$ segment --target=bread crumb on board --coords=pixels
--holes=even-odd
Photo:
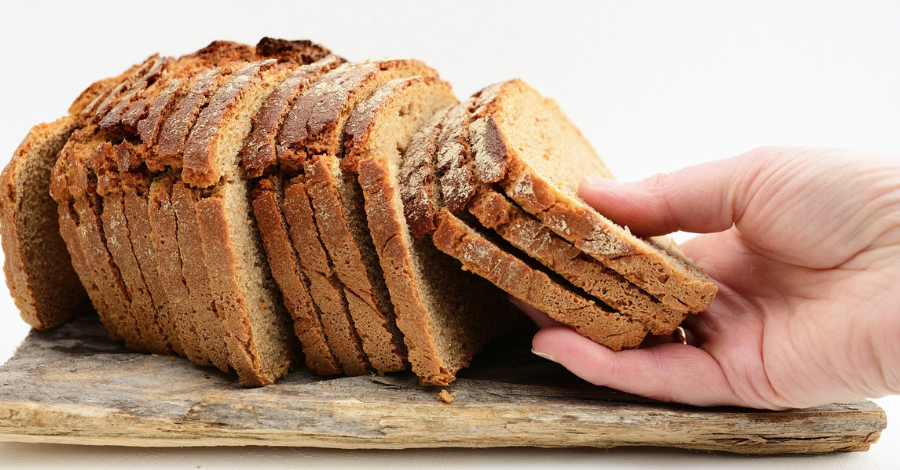
[[[451,404],[458,393],[459,392],[453,392],[451,393],[446,390],[441,390],[438,396],[438,400],[448,404]]]

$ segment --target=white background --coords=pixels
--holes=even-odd
[[[737,154],[761,145],[778,144],[852,148],[900,156],[900,2],[755,1],[751,2],[455,2],[420,4],[416,2],[318,2],[107,2],[0,2],[0,163],[4,163],[32,124],[61,117],[73,99],[94,80],[116,74],[153,53],[177,55],[195,50],[218,38],[254,43],[262,36],[314,39],[350,60],[387,57],[418,57],[439,70],[462,98],[490,83],[518,76],[561,103],[620,179],[631,180]],[[304,467],[539,468],[555,466],[622,468],[663,466],[693,468],[900,468],[900,426],[893,422],[870,452],[818,457],[749,458],[657,449],[595,450],[499,449],[372,452],[305,449],[133,449],[0,443],[0,468],[165,468]],[[27,332],[7,294],[0,295],[0,363],[6,360]],[[900,397],[879,400],[891,421],[900,421]]]

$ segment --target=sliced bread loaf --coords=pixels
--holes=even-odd
[[[379,87],[354,110],[346,126],[347,139],[343,165],[357,175],[364,197],[368,225],[395,311],[397,324],[403,334],[413,372],[427,385],[445,385],[453,381],[458,370],[464,367],[485,342],[503,330],[513,316],[502,292],[483,280],[461,270],[458,261],[439,252],[428,239],[415,240],[407,228],[402,202],[400,166],[414,133],[432,117],[455,102],[450,86],[436,77],[413,77],[393,80]]]
[[[120,274],[120,282],[125,288],[139,329],[149,352],[160,354],[171,354],[173,350],[171,342],[179,342],[169,338],[164,327],[164,321],[155,306],[139,264],[136,257],[124,208],[124,193],[121,182],[121,175],[117,170],[117,152],[129,152],[130,143],[126,142],[116,145],[105,142],[97,147],[87,164],[86,172],[97,180],[96,194],[100,199],[99,214],[103,224],[103,232],[108,250]]]
[[[310,281],[309,290],[312,299],[319,309],[320,317],[330,350],[338,360],[345,374],[353,376],[366,374],[370,367],[351,319],[343,286],[338,279],[320,237],[305,184],[305,175],[298,175],[286,182],[281,206],[293,245],[298,257],[302,271]]]
[[[705,310],[718,290],[710,279],[670,243],[639,238],[604,217],[577,196],[577,185],[585,175],[610,176],[609,172],[584,137],[553,100],[546,99],[520,80],[513,80],[490,87],[481,92],[473,116],[470,132],[475,173],[480,182],[499,184],[509,197],[559,235],[652,295],[676,309],[684,307],[693,312]]]
[[[211,365],[209,340],[204,339],[208,332],[201,333],[203,324],[213,320],[219,325],[218,317],[209,304],[201,301],[192,301],[191,282],[188,281],[185,271],[191,269],[183,265],[183,256],[179,248],[179,224],[172,198],[172,184],[177,178],[172,173],[155,179],[150,186],[148,193],[148,217],[150,221],[150,233],[153,243],[153,252],[157,261],[159,280],[165,290],[171,315],[175,317],[179,334],[186,358],[199,365]],[[216,344],[221,344],[224,351],[224,333],[216,337]],[[227,370],[227,353],[221,365]],[[196,287],[193,296],[199,298]]]
[[[91,281],[85,284],[95,286],[99,302],[93,302],[105,325],[111,326],[110,333],[114,338],[122,338],[130,349],[146,350],[147,346],[137,318],[137,312],[131,308],[131,299],[121,279],[120,273],[107,248],[100,215],[101,201],[96,192],[96,179],[90,175],[89,160],[110,138],[92,124],[74,132],[60,153],[52,172],[51,195],[59,205],[61,233],[68,247],[79,247],[84,254],[85,265]]]

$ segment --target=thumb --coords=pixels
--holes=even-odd
[[[739,219],[746,205],[746,195],[741,192],[743,168],[749,159],[734,158],[689,167],[667,174],[660,174],[638,182],[624,184],[605,178],[587,177],[580,184],[579,195],[599,212],[618,224],[629,227],[633,233],[643,236],[663,235],[680,230],[701,233],[709,233],[727,230]]]

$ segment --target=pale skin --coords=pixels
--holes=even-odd
[[[534,352],[559,363],[589,382],[660,400],[704,406],[735,405],[766,409],[797,408],[900,393],[900,159],[839,149],[761,148],[736,157],[691,167],[635,183],[620,184],[588,177],[578,189],[581,197],[607,217],[641,235],[654,236],[679,230],[702,233],[681,247],[714,281],[720,290],[709,309],[684,321],[693,345],[676,344],[665,338],[649,338],[640,349],[614,352],[583,337],[532,308],[517,302],[542,328],[533,340]]]

